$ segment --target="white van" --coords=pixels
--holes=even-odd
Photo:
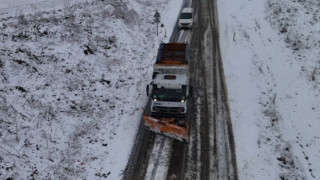
[[[191,8],[184,8],[181,13],[179,18],[178,27],[179,31],[181,28],[185,28],[192,29],[193,27],[193,9]]]

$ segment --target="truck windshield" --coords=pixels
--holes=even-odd
[[[182,89],[171,89],[163,88],[158,88],[155,86],[154,85],[152,96],[152,98],[157,100],[158,101],[164,101],[179,102],[186,99],[186,86],[183,86]]]
[[[192,19],[192,13],[181,13],[180,18],[181,19]]]

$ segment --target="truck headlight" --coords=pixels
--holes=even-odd
[[[186,101],[184,100],[183,98],[181,101],[182,103]]]
[[[155,102],[158,100],[156,98],[152,100]]]

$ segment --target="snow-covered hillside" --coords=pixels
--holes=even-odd
[[[146,99],[145,86],[149,81],[159,42],[168,40],[183,0],[1,0],[0,5],[0,179],[100,179],[120,179],[131,149]],[[220,40],[228,91],[228,96],[235,136],[239,178],[245,180],[268,179],[320,179],[320,97],[320,43],[319,2],[310,0],[297,1],[283,0],[254,1],[218,0]],[[153,20],[154,10],[159,10],[164,27],[160,27],[160,35],[156,37],[156,28]],[[165,27],[168,38],[164,37]]]
[[[0,29],[0,173],[0,179],[12,178],[17,179],[79,179],[86,178],[93,179],[97,178],[120,179],[122,171],[125,167],[141,117],[142,109],[146,103],[145,86],[150,80],[152,68],[160,41],[168,41],[164,36],[164,27],[169,37],[173,28],[182,0],[171,1],[165,0],[147,1],[139,0],[135,1],[123,0],[49,1],[41,0],[19,1],[0,1],[1,14]],[[164,26],[160,28],[160,35],[156,37],[156,29],[153,16],[156,10],[160,12]]]
[[[218,2],[220,33],[220,41],[229,96],[229,102],[235,134],[239,178],[248,180],[277,179],[320,179],[320,128],[320,38],[319,31],[320,27],[319,2],[310,0],[300,1],[292,1],[288,0],[280,1],[275,0],[261,1],[244,1],[228,0]]]

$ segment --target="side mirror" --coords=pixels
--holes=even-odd
[[[193,97],[193,87],[191,86],[189,86],[189,96],[192,97]]]
[[[147,96],[149,96],[149,84],[148,86],[147,84],[146,89]]]
[[[147,96],[149,96],[151,93],[153,89],[153,81],[148,85],[146,87]]]
[[[153,72],[152,79],[156,79],[154,78],[158,75],[156,74],[160,74],[157,72]]]

